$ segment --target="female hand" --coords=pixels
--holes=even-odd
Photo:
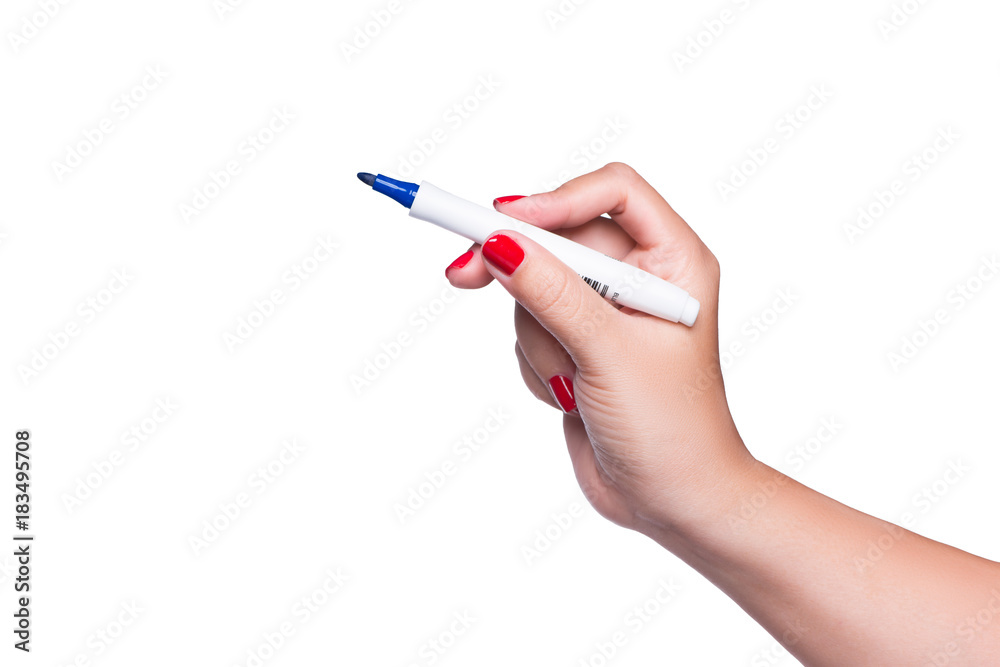
[[[752,616],[804,664],[812,666],[869,665],[995,665],[1000,655],[1000,624],[972,625],[1000,610],[1000,564],[926,538],[846,506],[783,475],[749,455],[732,422],[721,379],[717,327],[719,263],[689,227],[648,184],[626,165],[613,164],[567,183],[553,192],[496,204],[504,214],[562,234],[677,284],[701,302],[701,312],[693,328],[610,304],[542,247],[512,230],[495,233],[460,266],[446,272],[456,287],[481,287],[495,277],[514,297],[518,357],[525,382],[540,399],[565,409],[564,430],[578,480],[591,503],[604,517],[648,535],[703,574]]]
[[[719,365],[717,321],[719,263],[690,227],[646,181],[627,165],[615,163],[570,181],[554,191],[527,197],[498,199],[494,206],[506,215],[552,231],[629,263],[684,288],[702,303],[698,320],[692,328],[605,301],[571,269],[540,245],[518,232],[502,229],[458,259],[445,273],[455,287],[480,288],[495,278],[515,299],[516,352],[524,381],[536,397],[563,411],[565,436],[578,481],[594,508],[606,518],[629,528],[668,527],[687,520],[696,521],[718,488],[724,488],[754,461],[737,434],[726,401]]]

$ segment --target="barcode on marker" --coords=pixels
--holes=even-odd
[[[605,297],[607,293],[608,289],[608,285],[599,282],[591,279],[584,276],[581,276],[585,282],[589,285],[603,297]]]

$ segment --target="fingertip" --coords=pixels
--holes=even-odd
[[[508,198],[499,198],[494,201],[494,206],[497,211],[514,219],[544,228],[550,228],[562,226],[566,217],[564,204],[555,191]]]
[[[525,196],[504,197],[494,200],[494,208],[499,212],[515,220],[546,228],[558,225],[564,216],[557,206],[552,206],[558,201],[552,197],[554,192],[546,192]]]
[[[448,276],[450,271],[457,269],[461,269],[465,267],[473,257],[474,253],[472,249],[470,249],[454,260],[445,270],[446,277]]]
[[[463,289],[480,289],[490,283],[493,279],[479,253],[474,251],[480,244],[475,244],[466,252],[459,257],[446,268],[445,275],[452,286]]]
[[[506,276],[510,276],[524,259],[525,255],[524,251],[519,240],[505,230],[493,233],[484,242],[482,248],[483,259],[490,265],[498,269]]]
[[[494,209],[500,210],[504,205],[526,198],[522,195],[514,195],[512,196],[506,196],[495,198],[493,202]]]

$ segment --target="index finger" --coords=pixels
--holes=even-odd
[[[683,246],[700,241],[694,232],[653,187],[632,168],[622,163],[611,163],[595,171],[573,179],[551,192],[533,195],[498,205],[498,210],[512,217],[549,230],[578,226],[606,213],[634,239],[641,249],[651,249],[666,245]]]

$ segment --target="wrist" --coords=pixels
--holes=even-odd
[[[789,479],[753,458],[734,428],[733,432],[698,452],[699,461],[689,466],[682,479],[656,495],[639,515],[641,526],[637,529],[673,552],[687,545],[706,544],[720,537],[740,530],[751,518],[758,506],[765,503]]]

